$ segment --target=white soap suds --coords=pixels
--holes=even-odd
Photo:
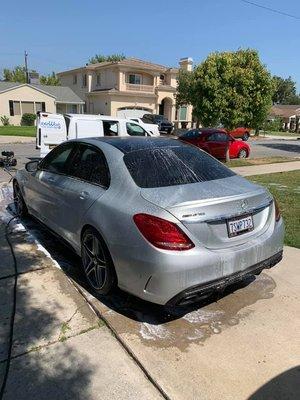
[[[182,318],[184,319],[191,323],[209,323],[213,321],[217,320],[224,315],[224,311],[216,310],[217,311],[197,310],[187,314]]]
[[[147,340],[166,339],[170,338],[171,335],[169,331],[161,325],[154,325],[147,323],[142,323],[141,326],[140,333],[143,338]]]

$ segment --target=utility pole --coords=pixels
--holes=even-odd
[[[25,67],[26,81],[27,85],[29,82],[29,78],[28,67],[27,60],[28,54],[26,50],[25,50],[24,54],[25,60]]]

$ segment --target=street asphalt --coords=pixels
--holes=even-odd
[[[283,157],[300,157],[300,140],[287,140],[265,139],[253,140],[255,139],[251,139],[247,142],[251,148],[251,158],[274,157],[280,156]],[[1,137],[2,141],[0,141],[0,151],[7,150],[13,150],[18,161],[18,167],[23,166],[25,162],[29,161],[32,158],[39,157],[39,151],[35,147],[35,142],[34,138],[30,143],[4,143],[5,139]]]
[[[258,140],[251,140],[247,142],[251,148],[251,158],[275,157],[279,156],[284,157],[300,157],[300,140],[264,139],[260,139]]]

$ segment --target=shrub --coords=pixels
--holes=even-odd
[[[5,116],[1,116],[1,118],[0,118],[3,125],[3,126],[7,126],[10,125],[9,122],[9,117]]]
[[[270,121],[266,121],[265,125],[264,126],[264,130],[267,131],[281,131],[282,129],[282,125],[283,123],[281,118],[280,117],[276,117],[274,120]]]
[[[35,119],[36,119],[36,114],[26,113],[22,115],[21,124],[23,126],[33,126],[34,124]]]

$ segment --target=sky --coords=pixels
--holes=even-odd
[[[28,67],[44,74],[82,66],[96,53],[105,54],[122,53],[129,57],[135,57],[161,64],[176,67],[181,57],[192,57],[196,65],[206,58],[209,53],[216,51],[231,51],[240,48],[254,48],[258,50],[262,61],[272,74],[284,77],[292,76],[300,92],[300,0],[252,0],[257,4],[289,14],[298,18],[293,18],[252,5],[242,0],[154,0],[146,2],[141,0],[83,0],[53,0],[44,2],[29,0],[2,1],[0,17],[0,72],[6,67],[10,68],[24,63],[24,50],[28,51]]]

